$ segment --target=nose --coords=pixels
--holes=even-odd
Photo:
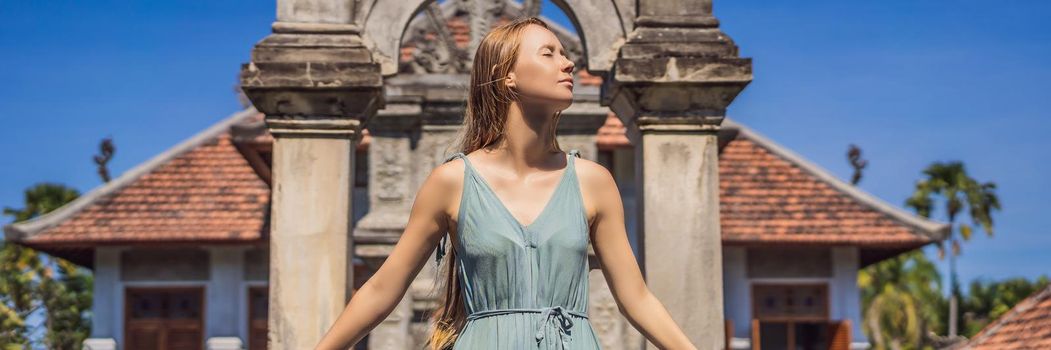
[[[567,64],[563,66],[562,72],[571,73],[575,67],[575,66],[574,62],[566,57],[564,57],[565,60]]]

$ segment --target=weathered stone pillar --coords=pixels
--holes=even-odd
[[[379,267],[398,241],[408,219],[417,191],[431,171],[452,153],[454,139],[462,121],[466,75],[452,74],[396,75],[385,81],[386,107],[378,112],[367,127],[372,138],[369,151],[370,163],[370,212],[358,223],[354,233],[357,253],[374,269]],[[427,325],[413,324],[411,319],[415,313],[428,311],[434,304],[437,291],[433,290],[435,274],[433,263],[429,263],[416,277],[409,290],[392,313],[374,329],[369,339],[369,349],[416,349],[422,347]]]
[[[593,327],[602,349],[607,350],[640,350],[645,340],[642,334],[632,326],[620,311],[601,269],[594,268],[589,271],[589,305],[588,310],[589,320]],[[594,256],[590,256],[593,261],[597,260]]]
[[[419,124],[419,114],[413,112],[412,106],[388,100],[387,107],[370,120],[367,126],[371,139],[368,151],[369,163],[369,211],[357,224],[354,230],[355,245],[359,243],[382,248],[376,251],[381,254],[370,254],[364,257],[373,270],[378,269],[402,234],[410,212],[414,193],[413,168],[410,145],[410,137]],[[378,325],[373,329],[368,341],[369,349],[386,350],[411,349],[412,340],[408,335],[413,313],[411,308],[413,297],[412,293],[406,293],[392,312]]]
[[[353,183],[354,151],[363,124],[383,105],[382,78],[369,50],[362,43],[359,27],[354,22],[356,8],[354,0],[278,0],[273,32],[253,47],[251,62],[242,65],[241,87],[257,109],[266,114],[265,123],[274,137],[272,168],[272,194],[270,232],[270,274],[268,349],[312,349],[342,311],[352,292],[351,188]]]
[[[420,105],[421,124],[413,152],[416,180],[413,188],[418,189],[430,174],[433,169],[441,164],[449,156],[458,150],[457,137],[462,128],[465,106],[468,76],[460,73],[441,74],[405,75],[407,82],[399,86],[408,99],[411,95]],[[428,260],[427,266],[421,271],[410,290],[415,299],[413,306],[416,312],[430,311],[437,306],[437,299],[442,291],[436,288],[436,280],[447,276],[437,274],[433,254]],[[420,323],[413,329],[412,334],[416,341],[412,349],[422,349],[430,325]]]
[[[355,242],[370,243],[395,244],[403,231],[411,208],[414,192],[414,179],[410,135],[420,122],[418,113],[406,113],[395,111],[382,111],[370,120],[367,126],[371,139],[368,149],[369,165],[369,211],[360,220],[354,230]]]
[[[603,88],[603,99],[623,120],[636,147],[637,188],[639,192],[638,213],[641,241],[642,260],[648,285],[699,349],[722,349],[724,345],[724,329],[721,243],[719,224],[717,132],[728,105],[751,80],[751,60],[738,57],[737,47],[731,39],[719,30],[717,20],[711,16],[711,0],[641,0],[635,29],[629,36]]]

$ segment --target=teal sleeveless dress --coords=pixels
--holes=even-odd
[[[602,349],[587,316],[588,298],[588,225],[573,161],[581,155],[575,149],[567,153],[567,165],[553,194],[536,219],[527,226],[515,219],[462,152],[456,153],[444,161],[462,158],[465,164],[463,189],[457,223],[456,259],[463,288],[464,303],[468,317],[453,346],[453,350],[508,349]],[[436,254],[439,264],[445,251],[447,236],[441,239]]]

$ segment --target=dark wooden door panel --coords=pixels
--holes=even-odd
[[[253,287],[249,288],[248,296],[249,312],[248,318],[249,320],[249,329],[248,350],[266,350],[267,344],[268,287],[265,286],[261,287]]]
[[[125,341],[130,349],[161,350],[203,350],[203,338],[204,292],[203,287],[158,287],[156,288],[126,288],[125,293]]]

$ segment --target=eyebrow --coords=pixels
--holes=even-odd
[[[552,51],[556,51],[554,46],[550,44],[543,44],[540,48],[540,50],[547,48],[551,49]],[[566,52],[563,50],[560,52],[564,54]]]

